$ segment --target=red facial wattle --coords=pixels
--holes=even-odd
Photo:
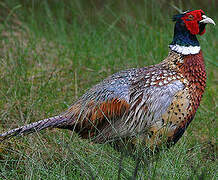
[[[181,18],[184,22],[186,26],[186,27],[190,32],[191,34],[196,35],[198,34],[203,35],[205,32],[205,27],[200,33],[199,25],[199,21],[203,20],[202,19],[202,14],[205,14],[203,10],[196,10],[194,11],[193,11],[186,13],[184,17]]]

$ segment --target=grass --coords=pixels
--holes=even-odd
[[[120,70],[132,67],[141,67],[157,63],[167,56],[168,45],[172,39],[173,29],[173,23],[170,19],[175,12],[169,5],[167,1],[161,1],[157,3],[153,1],[142,1],[135,3],[126,0],[122,2],[78,1],[34,1],[12,0],[0,2],[0,40],[0,128],[0,132],[18,126],[61,113],[63,111],[89,88],[108,76]],[[142,157],[139,159],[124,155],[106,144],[93,144],[80,138],[75,134],[66,130],[46,130],[39,133],[21,138],[11,139],[0,145],[0,178],[7,179],[123,179],[217,179],[217,121],[217,65],[218,54],[217,50],[217,27],[208,26],[206,34],[199,38],[204,54],[208,77],[206,91],[195,118],[185,134],[177,144],[168,150],[165,149],[159,153],[148,157],[144,152],[136,151],[136,157]],[[217,15],[215,8],[217,4],[213,1],[206,3],[199,1],[192,1],[187,4],[180,1],[178,6],[185,9],[196,9],[201,8],[216,21]]]

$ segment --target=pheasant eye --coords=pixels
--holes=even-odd
[[[191,20],[195,19],[194,18],[194,16],[192,15],[188,15],[188,18]]]

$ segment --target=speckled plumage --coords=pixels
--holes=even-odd
[[[160,137],[165,137],[166,141],[170,143],[176,143],[183,133],[193,118],[200,103],[206,84],[206,75],[202,51],[193,53],[191,52],[182,54],[173,48],[164,60],[159,64],[147,67],[139,68],[135,68],[119,72],[109,77],[89,90],[82,96],[65,112],[58,116],[39,121],[35,123],[15,129],[0,135],[4,139],[11,136],[24,134],[44,129],[50,127],[69,129],[75,131],[83,138],[89,138],[95,142],[101,143],[120,139],[131,138],[133,143],[139,139],[150,145],[160,145],[163,141]]]

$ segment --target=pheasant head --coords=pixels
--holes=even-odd
[[[198,41],[196,37],[196,35],[202,35],[204,34],[206,30],[205,31],[206,24],[211,24],[215,25],[215,22],[210,18],[205,15],[204,11],[200,9],[201,10],[187,11],[181,14],[176,15],[173,17],[173,21],[176,21],[174,32],[174,36],[173,41],[170,45],[171,50],[175,51],[184,55],[194,54],[198,54],[200,50],[200,46]]]

